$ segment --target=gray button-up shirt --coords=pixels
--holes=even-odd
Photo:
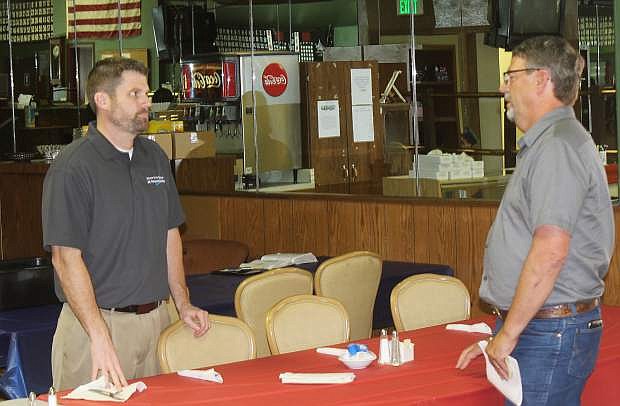
[[[572,302],[601,296],[604,289],[603,277],[606,275],[613,250],[615,230],[611,202],[605,173],[596,148],[591,137],[576,119],[571,107],[562,107],[548,113],[532,126],[519,141],[520,150],[517,157],[517,166],[506,189],[496,217],[487,238],[484,262],[484,271],[479,293],[482,300],[506,310],[511,305],[522,269],[529,251],[536,228],[542,225],[555,225],[567,231],[571,236],[568,256],[545,306]]]

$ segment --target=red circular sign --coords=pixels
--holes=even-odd
[[[278,63],[270,63],[264,70],[262,75],[262,79],[263,87],[266,93],[273,97],[277,97],[283,94],[287,87],[288,81],[288,76],[283,66]]]

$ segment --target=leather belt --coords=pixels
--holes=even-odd
[[[545,319],[566,317],[590,311],[597,307],[600,303],[600,298],[595,298],[568,304],[561,304],[542,308],[534,315],[533,319]],[[505,320],[509,310],[503,310],[493,306],[493,314],[503,320]]]
[[[123,307],[109,308],[103,308],[104,310],[108,310],[117,312],[130,313],[141,314],[145,314],[150,312],[160,306],[164,301],[156,301],[152,302],[138,305],[131,305]]]

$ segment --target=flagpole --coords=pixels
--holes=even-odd
[[[121,6],[121,0],[117,0],[118,18],[118,34],[119,50],[119,54],[122,58],[123,50],[123,42],[122,27]]]
[[[12,34],[10,0],[6,0],[7,8],[7,31],[8,35],[9,55],[10,73],[11,103],[12,125],[12,142],[13,152],[16,156],[17,150],[16,132],[15,107],[15,100],[14,96],[15,92],[14,83],[13,57],[12,48]]]
[[[76,0],[72,0],[73,2],[73,25],[74,27],[73,44],[75,60],[75,69],[76,91],[76,102],[77,112],[78,128],[81,128],[82,124],[81,122],[80,105],[81,104],[80,97],[80,89],[79,66],[78,48],[77,39],[77,27],[76,16],[77,12],[76,5]]]

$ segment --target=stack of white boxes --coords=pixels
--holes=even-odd
[[[471,157],[464,153],[460,154],[434,153],[427,155],[419,155],[419,177],[440,180],[468,179],[473,178],[479,178],[484,177],[484,161],[476,161]],[[415,176],[415,160],[412,169],[408,172],[411,177]]]

